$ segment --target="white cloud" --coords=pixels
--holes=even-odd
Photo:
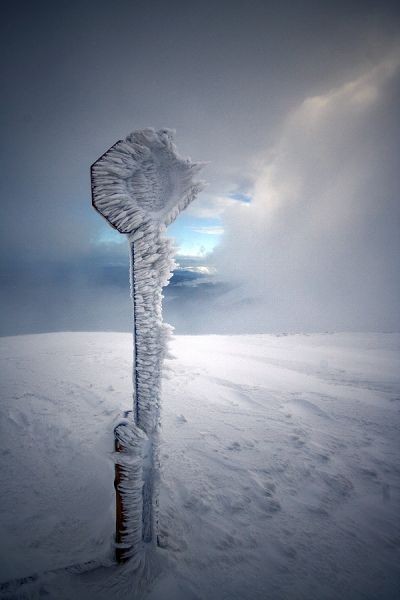
[[[209,266],[205,265],[197,265],[199,266],[195,266],[185,267],[183,270],[204,275],[212,275],[215,273],[215,269]]]
[[[222,235],[224,232],[224,228],[221,226],[215,225],[217,226],[203,226],[195,227],[191,228],[197,233],[199,233],[207,235]]]
[[[227,196],[215,196],[204,194],[200,198],[194,201],[187,209],[186,214],[199,218],[208,219],[212,219],[217,218],[224,214],[226,210],[237,205],[240,201],[240,200]]]
[[[226,204],[223,216],[225,235],[214,256],[220,275],[245,286],[247,302],[243,311],[243,289],[236,297],[241,307],[241,319],[247,320],[251,329],[383,329],[399,327],[397,306],[399,283],[397,259],[400,253],[398,228],[399,208],[397,179],[398,131],[397,116],[400,55],[397,50],[366,72],[323,95],[307,98],[286,119],[277,144],[266,152],[268,157],[255,182],[252,204]]]

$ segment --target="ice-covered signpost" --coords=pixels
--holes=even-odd
[[[161,370],[170,328],[162,322],[162,287],[168,284],[174,264],[172,244],[164,235],[165,229],[196,196],[204,184],[194,178],[203,165],[179,156],[173,143],[173,131],[167,130],[142,129],[134,132],[116,143],[91,166],[92,205],[120,234],[126,234],[130,250],[130,275],[134,330],[133,383],[133,412],[116,429],[117,464],[116,469],[117,513],[116,555],[119,561],[134,559],[138,567],[142,564],[146,546],[157,543],[158,469],[158,437]]]

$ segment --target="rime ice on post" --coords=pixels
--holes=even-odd
[[[91,166],[92,205],[119,232],[128,236],[131,260],[131,289],[134,311],[133,419],[128,419],[116,429],[118,457],[117,491],[120,495],[119,511],[122,515],[122,526],[117,533],[117,559],[133,558],[140,564],[144,544],[157,541],[157,437],[159,418],[161,371],[169,329],[162,321],[162,287],[168,284],[174,264],[171,242],[164,236],[165,229],[196,196],[204,184],[194,178],[203,165],[180,157],[173,143],[173,131],[145,129],[136,131],[114,145]]]

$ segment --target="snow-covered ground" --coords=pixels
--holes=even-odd
[[[162,473],[160,506],[161,544],[152,566],[154,579],[138,595],[146,600],[391,599],[399,598],[400,530],[399,521],[400,495],[399,432],[400,393],[399,334],[321,334],[277,336],[272,335],[176,337],[170,347],[177,359],[167,361],[163,386],[162,435],[161,453]],[[129,565],[118,567],[112,563],[114,516],[113,424],[131,406],[131,335],[118,333],[63,333],[1,338],[0,470],[1,492],[0,525],[1,553],[0,598],[133,598]]]

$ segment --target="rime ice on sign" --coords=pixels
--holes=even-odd
[[[169,327],[162,322],[162,287],[168,284],[174,264],[172,244],[164,235],[165,229],[194,198],[203,187],[203,183],[194,179],[203,165],[179,156],[173,143],[173,131],[167,130],[144,129],[136,131],[114,145],[91,166],[93,207],[120,233],[127,234],[131,257],[131,292],[134,308],[134,391],[133,422],[125,422],[124,428],[129,427],[129,435],[121,434],[125,444],[120,463],[124,479],[121,483],[121,490],[125,495],[125,519],[128,524],[127,530],[121,532],[121,546],[126,556],[135,556],[139,561],[144,542],[155,542],[157,534],[157,440],[162,362],[165,354]],[[136,467],[130,474],[128,456],[142,454],[142,468],[138,469],[137,461],[130,461]],[[134,506],[128,507],[130,498],[134,498]],[[143,502],[137,502],[140,494]]]
[[[158,131],[151,129],[145,129],[131,133],[124,141],[119,141],[91,166],[93,206],[121,233],[131,233],[145,224],[157,226],[168,226],[177,216],[196,196],[203,186],[202,182],[194,181],[194,177],[202,167],[204,163],[195,163],[188,159],[184,159],[179,156],[173,143],[173,131],[165,129]]]

